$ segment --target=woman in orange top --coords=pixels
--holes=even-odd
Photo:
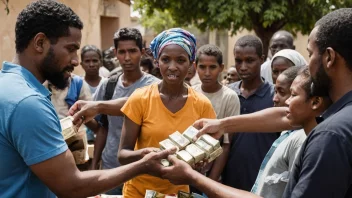
[[[188,32],[179,28],[174,28],[161,33],[151,42],[151,47],[154,57],[163,77],[162,81],[158,83],[138,89],[132,94],[121,110],[125,115],[124,124],[122,130],[121,139],[118,157],[121,164],[127,164],[138,160],[148,153],[159,147],[159,142],[163,140],[176,131],[182,132],[190,126],[197,120],[201,118],[216,118],[215,113],[209,100],[204,96],[198,93],[183,82],[195,57],[195,47],[196,43],[194,36]],[[173,185],[167,180],[148,175],[141,175],[130,180],[124,184],[123,194],[125,198],[143,198],[145,194],[146,190],[154,190],[161,193],[168,194],[172,194],[176,193],[180,190],[188,192],[190,187],[183,185]]]

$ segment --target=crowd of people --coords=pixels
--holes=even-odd
[[[125,27],[118,30],[111,39],[113,47],[102,51],[94,45],[83,46],[79,55],[83,25],[82,21],[70,8],[59,2],[48,0],[40,0],[30,4],[19,13],[16,23],[16,56],[12,62],[4,62],[0,75],[0,151],[0,197],[86,197],[100,194],[121,195],[125,198],[142,198],[149,189],[165,194],[175,194],[180,191],[197,193],[209,198],[228,197],[352,197],[352,123],[349,114],[352,110],[352,8],[339,9],[324,16],[317,22],[310,33],[307,48],[309,55],[309,62],[295,49],[293,34],[283,30],[276,32],[271,39],[269,48],[272,57],[265,59],[262,42],[257,36],[247,35],[238,39],[233,48],[235,65],[225,68],[221,48],[211,44],[198,46],[195,36],[186,30],[179,28],[168,29],[158,34],[147,49],[143,44],[143,38],[138,29]],[[176,148],[160,150],[159,143],[175,131],[183,132],[192,125],[199,130],[198,137],[203,134],[209,134],[220,140],[223,152],[213,163],[198,163],[195,169],[175,157]],[[89,162],[78,163],[76,153],[70,150],[62,135],[62,129],[59,120],[71,115],[79,133],[88,144],[95,144],[93,157]],[[74,67],[80,64],[85,72],[83,77],[73,74]],[[168,159],[172,164],[166,168],[160,163],[160,159]]]

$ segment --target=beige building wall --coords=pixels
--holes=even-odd
[[[68,6],[80,17],[84,24],[84,28],[82,32],[82,40],[81,47],[88,44],[95,45],[100,48],[105,47],[111,42],[113,46],[113,32],[122,27],[129,27],[131,23],[130,16],[130,8],[129,1],[124,0],[123,2],[116,0],[58,0]],[[26,5],[34,0],[11,0],[9,3],[10,12],[8,16],[6,13],[4,4],[0,1],[0,18],[2,22],[0,33],[0,61],[12,61],[15,54],[15,25],[17,16],[21,10],[25,8]],[[107,22],[104,23],[104,27],[108,26],[110,30],[101,29],[101,17],[108,17],[115,18],[111,23]],[[75,69],[74,73],[81,75],[85,73],[84,72],[80,65]],[[2,63],[0,67],[2,67]]]
[[[241,37],[249,34],[254,35],[256,34],[252,31],[250,31],[244,30],[239,32],[235,35],[231,36],[231,33],[229,33],[228,46],[228,57],[227,55],[228,61],[227,67],[233,66],[235,62],[234,59],[233,51],[235,43],[240,37]],[[300,33],[298,33],[294,41],[294,45],[296,46],[296,50],[304,56],[307,61],[308,61],[308,53],[306,49],[307,48],[308,36],[309,35],[303,35]]]

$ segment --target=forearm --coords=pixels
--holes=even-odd
[[[208,197],[215,198],[258,198],[260,197],[256,195],[249,192],[229,187],[215,181],[209,178],[208,178],[201,174],[195,171],[193,171],[189,174],[191,174],[191,185],[195,187],[206,194]]]
[[[141,160],[139,159],[143,158],[142,150],[135,150],[137,151],[126,149],[120,149],[118,155],[119,162],[123,165],[129,164],[136,161]]]
[[[228,156],[230,149],[230,144],[224,144],[223,147],[223,152],[215,161],[209,175],[209,178],[216,181],[219,181],[220,176],[226,164],[228,157]]]
[[[98,110],[99,114],[103,114],[113,116],[123,116],[123,114],[121,111],[121,109],[126,102],[128,98],[126,97],[124,98],[120,98],[112,100],[106,101],[98,101]]]
[[[285,130],[294,129],[294,127],[290,126],[287,118],[286,117],[286,113],[287,107],[273,107],[275,108],[270,108],[259,111],[254,113],[235,116],[225,118],[221,119],[221,126],[227,133],[238,132],[276,132]]]
[[[105,192],[124,183],[126,181],[143,173],[144,168],[141,162],[137,162],[127,165],[112,169],[107,170],[91,171],[80,172],[78,175],[77,181],[71,183],[74,183],[73,188],[69,190],[70,194],[67,193],[68,197],[85,197],[97,195]]]
[[[94,168],[95,169],[101,158],[101,155],[106,143],[107,137],[107,133],[108,133],[107,129],[101,126],[97,134],[94,145],[94,156],[92,160],[92,168]]]
[[[87,128],[88,128],[96,134],[97,134],[99,129],[100,129],[100,124],[94,119],[90,121],[85,124]]]

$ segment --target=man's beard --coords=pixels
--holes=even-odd
[[[67,78],[65,78],[65,72],[69,71],[73,71],[74,66],[69,66],[65,67],[62,71],[59,71],[59,68],[58,61],[55,56],[54,51],[52,48],[50,48],[40,67],[43,72],[44,78],[57,88],[60,89],[64,89],[68,86],[68,82],[69,83]]]
[[[329,90],[331,87],[331,81],[324,69],[321,59],[318,64],[319,64],[318,70],[315,78],[311,77],[313,82],[311,86],[312,95],[314,96],[318,96],[323,97],[329,96]]]

